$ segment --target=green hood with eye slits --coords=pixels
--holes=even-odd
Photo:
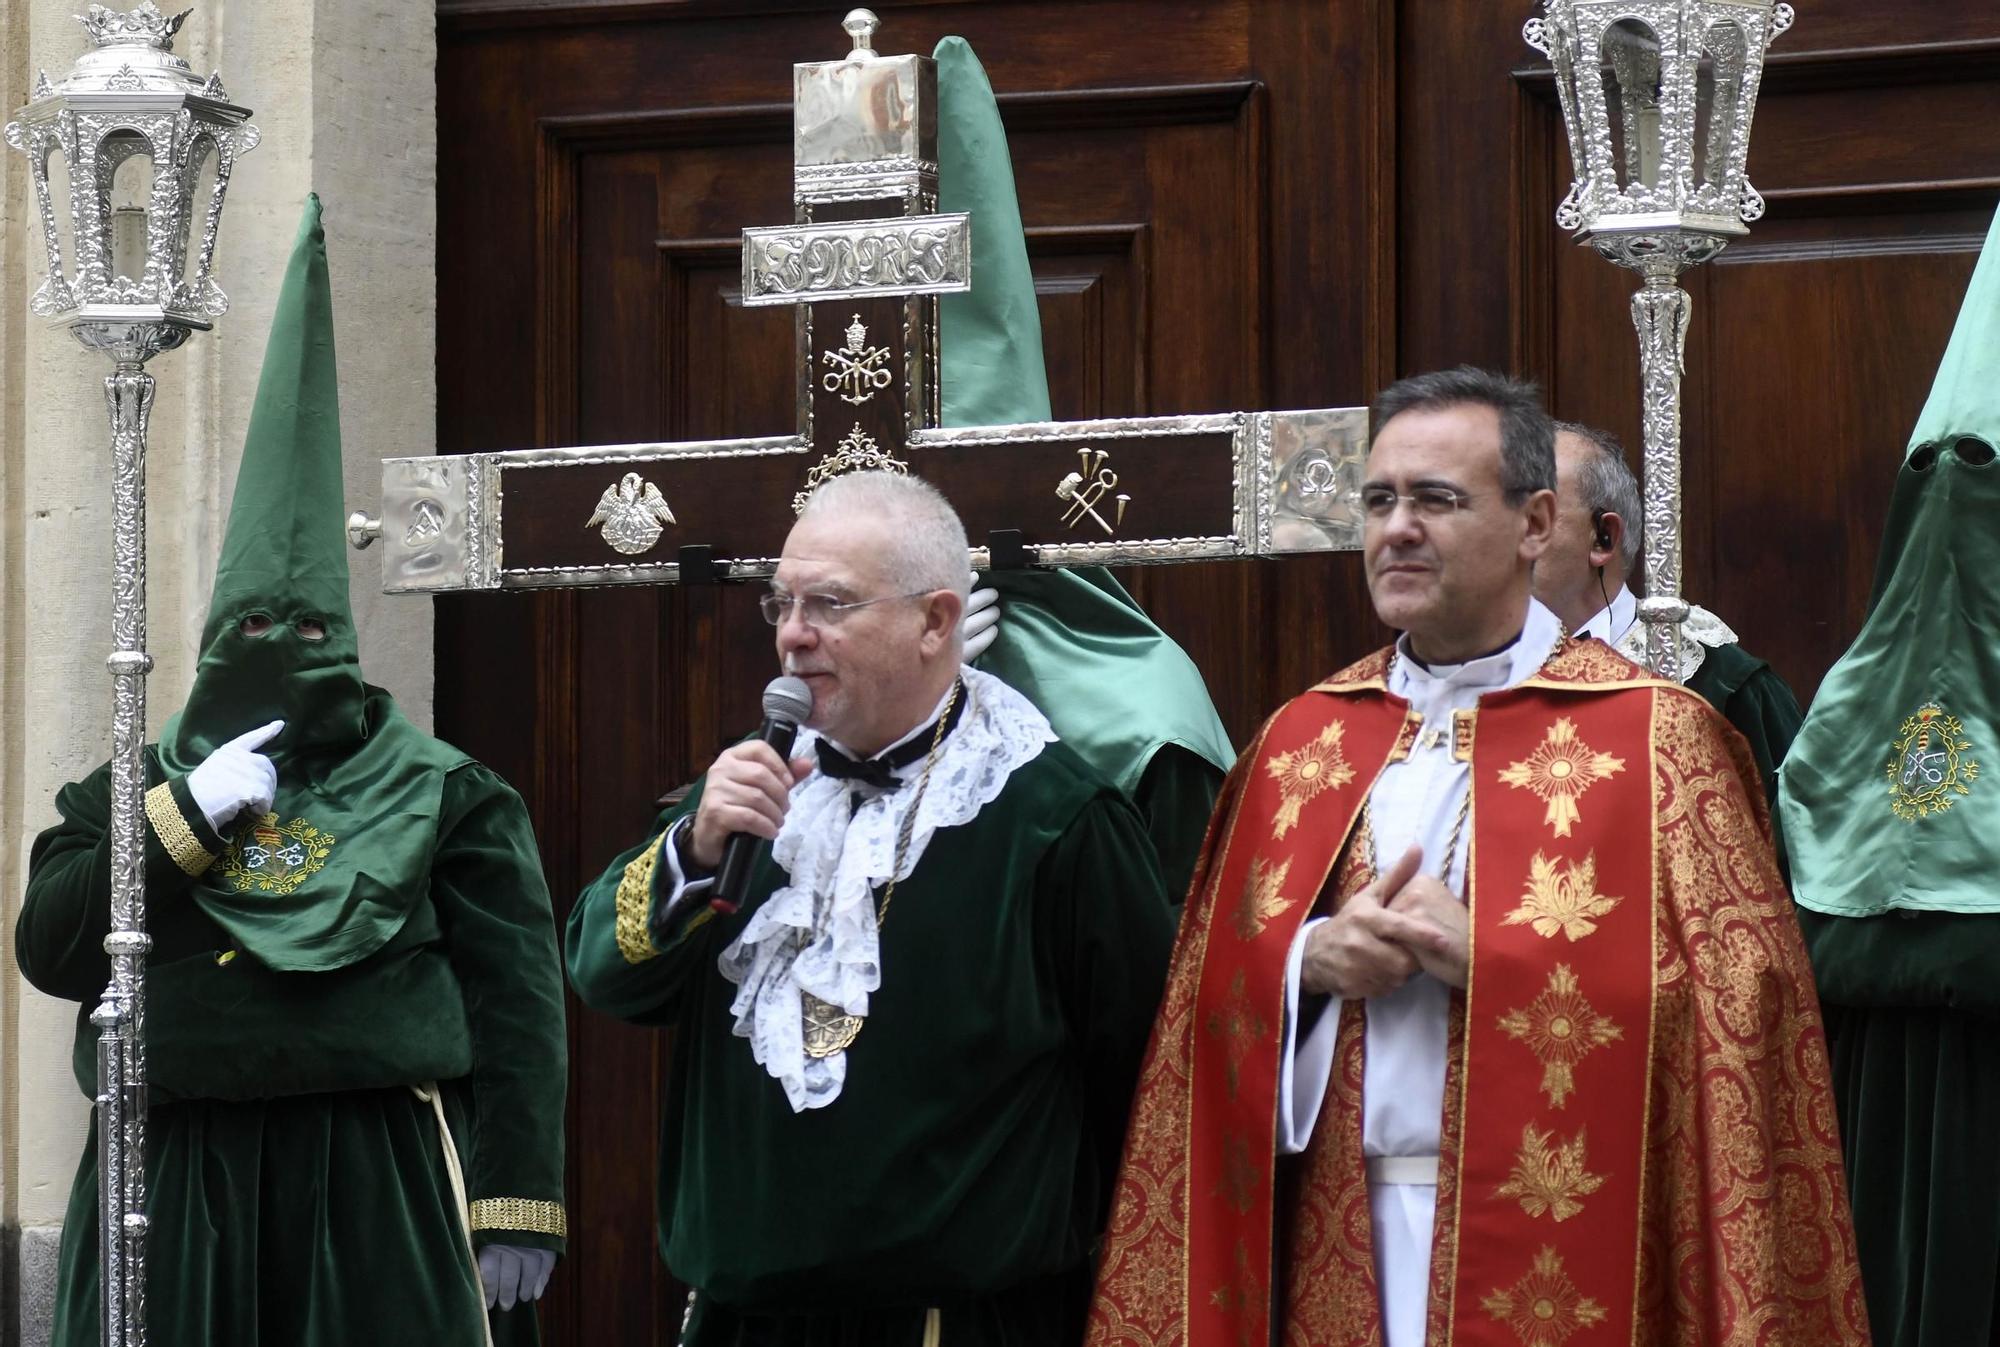
[[[2000,215],[1995,218],[1940,369],[1897,476],[1868,615],[1855,642],[1827,676],[1780,772],[1779,812],[1797,902],[1816,913],[1861,917],[1898,909],[1970,914],[2000,912],[2000,679],[2000,467],[1993,458],[2000,441]]]
[[[185,775],[227,741],[278,718],[286,727],[261,749],[277,766],[278,790],[271,814],[240,817],[228,828],[228,850],[193,887],[194,900],[248,953],[276,970],[327,971],[369,956],[396,934],[427,884],[445,772],[470,760],[409,724],[386,693],[363,684],[348,591],[336,371],[329,277],[318,197],[309,197],[274,316],[211,598],[194,685],[183,710],[163,726],[156,752],[167,776]],[[270,629],[253,637],[242,630],[251,617],[269,618]],[[299,625],[310,620],[324,627],[323,639],[306,640]]]

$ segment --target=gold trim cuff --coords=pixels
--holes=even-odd
[[[150,789],[145,796],[145,812],[162,845],[181,869],[191,877],[201,876],[212,864],[217,857],[203,848],[185,818],[168,784],[163,783]]]
[[[521,1231],[567,1238],[567,1225],[565,1209],[559,1202],[518,1198],[489,1198],[472,1201],[469,1205],[469,1224],[472,1231],[495,1230]]]
[[[667,835],[664,831],[626,866],[615,894],[615,937],[620,952],[627,963],[636,965],[658,956],[661,951],[653,943],[649,929],[652,884],[661,848]]]

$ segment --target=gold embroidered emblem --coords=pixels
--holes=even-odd
[[[1575,1087],[1574,1067],[1592,1051],[1622,1037],[1622,1029],[1609,1019],[1598,1015],[1581,993],[1576,975],[1567,965],[1556,964],[1544,989],[1527,1007],[1513,1010],[1500,1018],[1497,1026],[1517,1041],[1525,1043],[1543,1065],[1541,1088],[1552,1107],[1561,1108]]]
[[[1231,1210],[1245,1216],[1251,1209],[1261,1172],[1253,1159],[1248,1141],[1240,1136],[1230,1136],[1225,1140],[1222,1172],[1216,1192]]]
[[[1280,891],[1286,880],[1291,862],[1289,858],[1272,865],[1260,858],[1252,861],[1248,877],[1234,914],[1234,928],[1239,937],[1246,941],[1253,940],[1262,934],[1270,922],[1285,913],[1292,905],[1294,900],[1283,896]]]
[[[1316,738],[1295,750],[1277,755],[1266,764],[1266,771],[1278,781],[1281,799],[1274,826],[1274,836],[1280,840],[1297,824],[1303,807],[1324,791],[1345,785],[1354,778],[1354,771],[1347,763],[1341,749],[1345,725],[1336,721],[1325,726]]]
[[[1964,754],[1972,746],[1959,718],[1947,714],[1939,703],[1929,702],[1902,722],[1887,766],[1892,812],[1904,821],[1914,821],[1949,810],[1959,797],[1970,796],[1970,784],[1978,778],[1978,762]]]
[[[1546,1246],[1534,1257],[1530,1272],[1510,1288],[1496,1290],[1482,1298],[1482,1306],[1492,1318],[1506,1322],[1523,1347],[1561,1347],[1573,1334],[1605,1320],[1606,1310],[1595,1301],[1583,1296],[1564,1269],[1563,1261],[1554,1248]]]
[[[1557,719],[1543,743],[1524,760],[1513,763],[1499,774],[1500,782],[1530,790],[1548,804],[1544,821],[1552,825],[1556,836],[1567,837],[1580,817],[1577,801],[1594,783],[1624,769],[1622,758],[1594,751],[1577,736],[1573,722],[1567,717]]]
[[[1249,1331],[1251,1317],[1258,1317],[1259,1308],[1264,1302],[1264,1291],[1253,1274],[1247,1244],[1241,1239],[1237,1239],[1233,1255],[1234,1275],[1231,1282],[1213,1291],[1210,1300],[1215,1307],[1241,1315],[1238,1327],[1238,1341],[1246,1344],[1253,1339]]]
[[[255,892],[276,896],[289,895],[323,866],[337,840],[300,817],[280,826],[277,814],[266,812],[238,830],[229,841],[221,861],[221,877],[239,893]]]
[[[1522,1144],[1508,1180],[1497,1188],[1498,1196],[1516,1198],[1529,1217],[1540,1217],[1547,1212],[1557,1224],[1582,1211],[1581,1198],[1597,1191],[1605,1181],[1602,1175],[1590,1174],[1585,1168],[1585,1132],[1581,1129],[1573,1140],[1564,1143],[1553,1131],[1543,1132],[1530,1123],[1523,1129]]]
[[[1234,1100],[1239,1092],[1240,1068],[1254,1046],[1264,1041],[1271,1032],[1271,1026],[1248,996],[1246,972],[1239,970],[1233,977],[1225,1003],[1209,1015],[1206,1026],[1209,1035],[1223,1039],[1227,1059],[1224,1079],[1229,1097]]]
[[[1606,916],[1625,900],[1596,893],[1594,852],[1563,869],[1560,862],[1537,852],[1532,860],[1530,876],[1520,904],[1503,918],[1503,926],[1530,924],[1538,935],[1552,939],[1560,933],[1573,943],[1596,931],[1595,919]]]

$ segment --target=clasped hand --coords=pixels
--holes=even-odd
[[[1422,861],[1421,847],[1412,846],[1383,874],[1346,902],[1331,918],[1315,926],[1308,935],[1301,966],[1301,988],[1308,993],[1349,998],[1371,998],[1392,992],[1421,970],[1458,989],[1466,986],[1469,955],[1469,919],[1467,910],[1436,877],[1417,873]]]

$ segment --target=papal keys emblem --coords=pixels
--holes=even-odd
[[[1949,715],[1939,703],[1929,701],[1901,723],[1886,770],[1893,813],[1909,822],[1947,811],[1960,797],[1970,796],[1970,784],[1978,778],[1979,765],[1967,752],[1972,746],[1959,718]]]
[[[263,813],[235,833],[228,841],[219,869],[223,880],[238,893],[256,892],[277,896],[289,895],[312,874],[322,868],[337,839],[300,817],[281,825],[276,813]]]

